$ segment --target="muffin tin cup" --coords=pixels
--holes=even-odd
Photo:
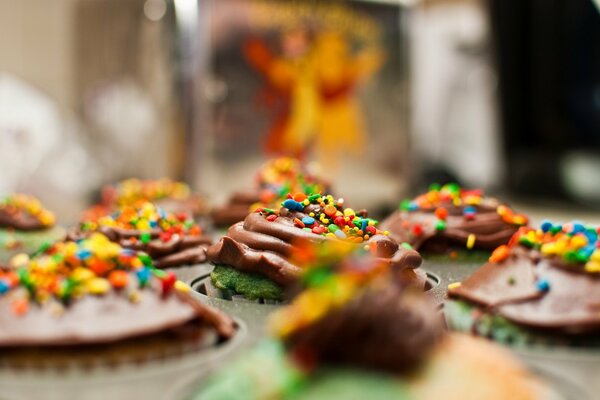
[[[235,318],[239,330],[233,338],[212,347],[193,350],[177,355],[140,362],[125,362],[114,365],[104,365],[99,359],[99,365],[87,368],[76,366],[72,368],[53,368],[49,366],[43,369],[36,367],[36,369],[0,367],[0,380],[1,396],[3,400],[24,400],[28,399],[67,400],[73,399],[90,400],[113,398],[141,398],[145,400],[166,399],[165,395],[182,382],[200,379],[211,371],[247,340],[248,330],[246,322],[239,318]]]
[[[210,277],[211,268],[203,274],[198,275],[195,279],[183,280],[190,285],[195,292],[202,296],[213,298],[225,301],[249,303],[259,307],[264,305],[269,306],[278,306],[287,304],[289,302],[269,299],[262,299],[250,300],[241,295],[237,294],[233,291],[220,289],[214,286]],[[443,279],[439,274],[423,269],[427,277],[427,292],[431,294],[435,300],[437,304],[442,304],[446,294],[446,289],[449,282]]]

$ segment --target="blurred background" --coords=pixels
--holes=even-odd
[[[256,169],[270,155],[289,154],[318,162],[337,190],[359,207],[372,207],[384,212],[396,207],[400,199],[435,182],[457,181],[466,186],[486,188],[537,215],[600,221],[600,14],[596,0],[408,0],[400,1],[128,0],[0,0],[0,194],[21,191],[35,194],[66,223],[76,221],[80,210],[90,203],[102,185],[133,176],[144,178],[170,177],[184,180],[215,203],[223,201],[232,190],[248,186]]]

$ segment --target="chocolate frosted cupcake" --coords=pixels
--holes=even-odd
[[[398,281],[410,282],[421,287],[425,287],[425,274],[415,269],[421,264],[421,257],[416,251],[396,243],[377,228],[377,221],[368,218],[366,211],[357,212],[348,208],[344,209],[343,199],[335,199],[330,195],[313,194],[308,196],[302,193],[298,193],[282,202],[282,207],[278,209],[260,208],[246,217],[244,221],[231,226],[225,236],[216,244],[207,250],[208,259],[216,266],[211,276],[214,285],[220,289],[243,295],[248,299],[260,299],[283,300],[285,290],[296,284],[302,268],[290,258],[292,251],[303,241],[319,243],[323,242],[340,241],[350,243],[356,248],[369,253],[374,257],[382,259],[393,267]]]
[[[109,214],[123,206],[133,206],[142,202],[151,202],[164,209],[166,212],[194,217],[204,214],[206,210],[205,201],[200,197],[191,193],[189,186],[184,183],[171,180],[166,178],[157,180],[143,180],[132,178],[114,184],[103,187],[101,194],[102,198],[100,203],[85,211],[82,217],[84,221],[94,221],[101,217]]]
[[[138,363],[180,355],[206,347],[212,347],[232,337],[236,329],[234,322],[222,313],[199,303],[190,297],[188,286],[176,280],[173,274],[154,269],[142,255],[111,242],[103,235],[98,233],[78,242],[56,242],[42,253],[22,262],[16,269],[0,270],[0,373],[16,368],[41,369],[56,368],[74,364],[91,367],[108,364],[115,366],[134,361]]]
[[[268,161],[258,172],[255,177],[254,187],[235,192],[224,206],[214,208],[211,214],[214,224],[221,227],[227,227],[242,220],[251,212],[260,207],[274,207],[290,193],[300,192],[309,193],[327,192],[330,185],[307,166],[296,159],[288,157],[282,157]]]
[[[100,232],[124,248],[145,252],[152,260],[154,266],[159,269],[186,266],[202,263],[206,261],[206,248],[211,244],[211,240],[194,220],[184,214],[176,215],[166,212],[156,205],[147,202],[131,206],[125,206],[111,214],[100,218],[95,221],[83,221],[77,230],[70,232],[68,236],[71,240],[78,240],[88,236],[95,232]]]
[[[454,184],[448,184],[443,186],[432,185],[429,192],[410,200],[404,200],[399,209],[381,223],[381,228],[389,231],[391,237],[399,243],[408,243],[425,256],[438,255],[443,259],[448,256],[455,260],[459,254],[464,259],[487,259],[489,252],[498,246],[506,243],[517,230],[528,223],[528,217],[516,213],[496,199],[485,196],[481,190],[465,190]]]
[[[456,330],[467,331],[499,341],[519,346],[540,345],[560,345],[580,347],[598,347],[600,343],[600,254],[597,227],[585,226],[578,222],[562,225],[556,225],[545,221],[539,229],[522,228],[514,235],[509,244],[498,247],[486,264],[461,283],[452,284],[449,289],[450,301],[446,305],[448,324]]]
[[[327,399],[331,398],[400,399],[505,399],[509,398],[530,399],[547,398],[548,391],[507,353],[484,341],[457,334],[446,334],[441,317],[428,297],[419,291],[391,284],[388,275],[392,272],[387,263],[372,259],[351,260],[341,253],[341,264],[333,266],[331,259],[319,260],[305,267],[305,290],[296,297],[291,305],[280,309],[271,316],[271,331],[275,339],[267,340],[203,384],[194,399],[215,400],[235,398],[241,395],[249,399]]]
[[[13,194],[0,199],[0,263],[6,262],[17,252],[32,253],[44,245],[48,245],[57,240],[64,238],[65,233],[64,229],[55,226],[55,215],[44,208],[40,202],[32,196],[21,194]]]

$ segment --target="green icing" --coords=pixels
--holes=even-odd
[[[444,311],[449,328],[456,331],[468,333],[474,333],[479,336],[486,337],[498,342],[519,348],[530,347],[566,346],[573,347],[600,347],[600,338],[594,337],[581,337],[552,334],[534,330],[519,326],[499,315],[491,314],[484,314],[474,317],[477,307],[465,301],[459,300],[453,300],[445,302]]]
[[[214,285],[218,288],[224,290],[230,290],[242,295],[250,300],[262,299],[273,300],[283,300],[283,288],[267,278],[257,274],[248,273],[240,271],[232,267],[223,265],[217,265],[211,274],[211,278]]]
[[[362,371],[345,369],[328,369],[319,372],[310,379],[310,383],[305,385],[302,390],[295,395],[288,398],[292,400],[327,400],[331,399],[362,400],[366,399],[373,400],[386,400],[390,399],[401,400],[407,400],[411,398],[405,387],[400,380],[389,375],[370,373]]]
[[[302,372],[287,356],[283,343],[267,338],[213,375],[198,388],[198,392],[190,398],[194,400],[225,400],[241,398],[252,400],[267,399],[306,400],[336,399],[361,400],[365,399],[382,400],[386,399],[409,400],[410,398],[402,382],[397,378],[387,375],[347,369],[322,369],[309,376]]]
[[[31,254],[37,251],[42,246],[46,244],[50,244],[65,237],[65,230],[61,227],[55,227],[46,230],[26,232],[12,231],[13,230],[0,229],[0,262],[7,262],[15,255],[21,253]],[[16,243],[18,246],[11,246],[11,243]]]

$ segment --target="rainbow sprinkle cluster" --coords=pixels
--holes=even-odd
[[[103,199],[106,204],[115,204],[121,206],[128,205],[132,205],[140,201],[153,201],[168,198],[179,200],[187,200],[190,196],[190,187],[184,183],[175,181],[169,179],[151,180],[143,180],[132,178],[120,182],[113,186],[106,187],[103,191]]]
[[[12,194],[0,200],[0,209],[2,209],[10,214],[26,213],[37,219],[41,225],[48,227],[54,226],[55,218],[54,214],[44,208],[39,200],[31,196],[23,194]]]
[[[126,294],[131,302],[140,301],[140,289],[150,285],[152,277],[159,278],[163,294],[168,294],[173,288],[183,291],[187,290],[186,285],[177,281],[174,274],[158,270],[153,267],[151,258],[145,254],[122,248],[101,234],[95,233],[88,238],[77,242],[57,242],[42,249],[40,253],[30,259],[26,254],[17,255],[11,262],[13,269],[0,270],[0,296],[6,295],[19,288],[23,289],[21,296],[13,295],[11,305],[13,313],[20,315],[27,313],[32,302],[42,305],[52,300],[60,306],[87,295],[104,295],[111,291],[116,291]]]
[[[322,195],[318,193],[309,195],[300,192],[293,194],[288,194],[287,199],[282,202],[281,206],[293,212],[304,212],[306,207],[317,204],[318,208],[314,211],[306,212],[307,216],[294,219],[294,223],[297,227],[315,234],[356,243],[362,243],[378,233],[388,235],[388,231],[382,231],[375,228],[379,221],[369,218],[360,216],[351,208],[344,208],[344,199],[336,199],[330,195]],[[263,214],[267,220],[272,222],[279,218],[279,210],[260,208],[255,211]]]
[[[256,176],[256,182],[259,188],[263,190],[261,194],[261,203],[268,204],[279,199],[285,198],[289,193],[303,192],[304,193],[318,193],[325,190],[324,184],[314,175],[308,172],[304,166],[299,160],[289,157],[281,157],[269,161],[260,169]],[[255,208],[260,206],[259,203]]]
[[[142,232],[139,239],[143,244],[149,243],[153,238],[153,233],[159,230],[158,239],[164,242],[169,242],[175,235],[184,236],[198,236],[202,235],[202,230],[198,224],[191,218],[187,214],[183,213],[177,215],[166,212],[152,203],[146,202],[142,202],[132,206],[123,206],[117,211],[110,215],[101,217],[96,221],[85,221],[80,224],[80,228],[84,232],[96,231],[103,227],[118,228],[126,230],[134,230]],[[130,240],[137,240],[135,237]]]
[[[444,230],[446,227],[446,223],[449,207],[462,207],[463,215],[465,219],[470,220],[475,219],[479,206],[483,204],[484,198],[483,191],[478,189],[472,190],[467,190],[454,183],[450,183],[443,186],[436,184],[431,185],[427,193],[420,195],[413,199],[406,199],[401,202],[400,210],[410,212],[421,211],[434,212],[437,218],[436,230]],[[524,215],[515,213],[508,207],[504,205],[497,206],[497,212],[505,223],[520,226],[525,226],[528,222],[528,218]],[[415,236],[419,236],[422,231],[419,227],[413,227]]]
[[[498,263],[504,261],[510,254],[510,250],[518,245],[540,251],[543,256],[551,258],[555,257],[574,267],[582,267],[588,273],[600,273],[600,243],[599,239],[600,227],[588,226],[576,221],[565,224],[554,224],[549,221],[544,221],[538,230],[528,227],[521,227],[511,239],[508,245],[501,246],[495,250],[490,258],[490,262]]]
[[[311,325],[325,316],[333,309],[341,307],[354,297],[357,292],[371,281],[382,276],[389,271],[389,264],[377,260],[377,258],[352,257],[353,254],[364,253],[362,247],[353,246],[346,242],[337,241],[319,244],[303,242],[294,247],[292,258],[295,262],[302,266],[302,279],[305,289],[294,300],[291,304],[275,313],[271,320],[271,329],[278,336],[284,338],[304,327]]]

